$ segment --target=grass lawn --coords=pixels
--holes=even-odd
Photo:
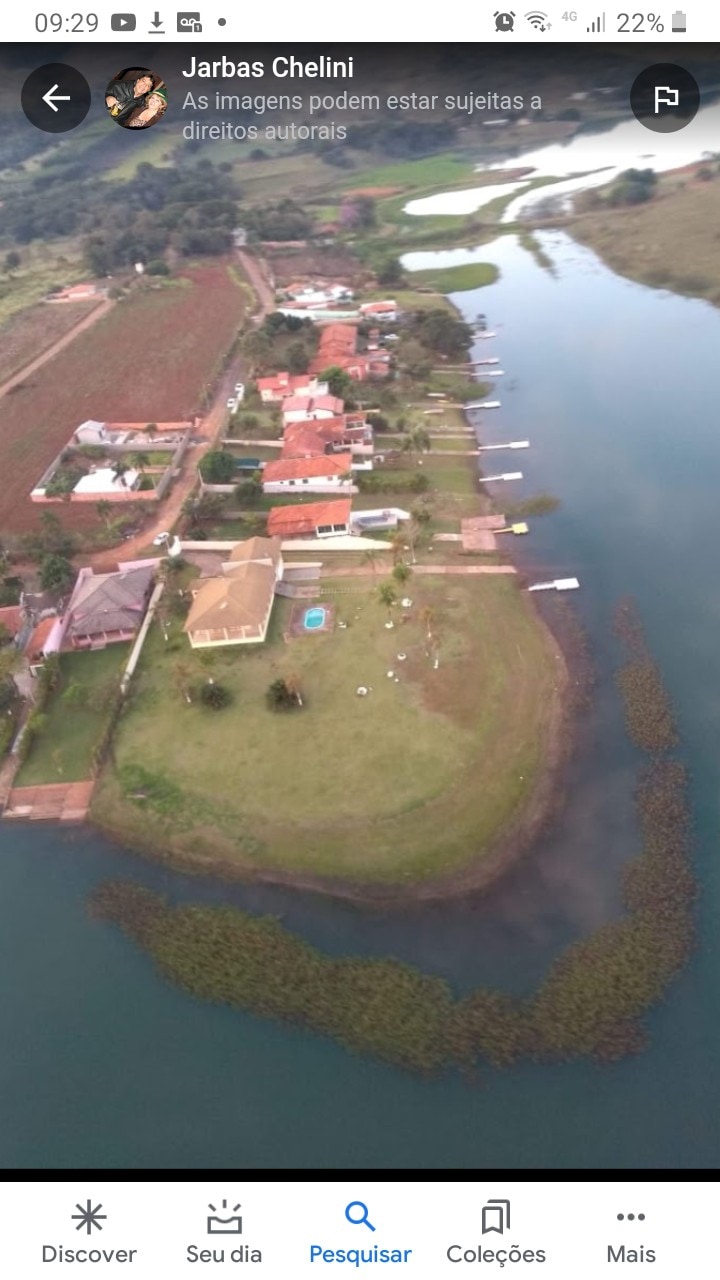
[[[70,708],[63,700],[62,691],[76,682],[89,691],[102,687],[113,678],[118,678],[129,653],[129,644],[115,644],[106,649],[82,653],[70,653],[61,655],[62,686],[52,697],[46,709],[48,720],[46,729],[38,736],[17,776],[16,785],[23,786],[45,783],[79,781],[89,778],[92,752],[104,726],[106,713],[75,702]]]
[[[158,628],[151,631],[132,698],[115,736],[115,764],[107,769],[96,792],[92,815],[112,830],[175,852],[204,867],[223,862],[393,883],[439,874],[462,865],[489,847],[530,792],[542,761],[545,728],[554,703],[556,651],[528,601],[511,579],[412,579],[405,589],[414,601],[410,620],[385,629],[386,614],[369,579],[328,579],[323,599],[333,603],[347,630],[283,641],[291,602],[277,601],[267,644],[253,648],[215,650],[206,667],[178,633],[168,653]],[[199,681],[213,678],[233,691],[233,705],[217,713],[185,701],[172,674],[178,662],[193,668]],[[296,674],[307,706],[293,713],[272,713],[265,705],[265,691],[274,677]],[[432,608],[431,627],[439,655],[439,669],[433,667],[422,610]],[[354,692],[361,683],[372,690],[364,699]]]
[[[573,236],[593,249],[617,272],[648,285],[708,299],[720,306],[720,254],[718,250],[717,229],[720,216],[720,174],[711,161],[705,168],[716,172],[710,180],[697,179],[693,170],[661,175],[655,198],[641,205],[615,208],[607,206],[576,216],[569,221],[568,229]]]
[[[478,288],[495,282],[499,275],[499,270],[494,264],[484,263],[468,263],[453,267],[423,270],[411,273],[413,283],[429,285],[443,293],[450,293]]]

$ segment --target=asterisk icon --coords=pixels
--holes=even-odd
[[[89,1236],[94,1226],[99,1230],[103,1230],[100,1219],[106,1219],[107,1215],[100,1213],[103,1204],[98,1204],[94,1209],[90,1200],[88,1199],[84,1208],[78,1203],[76,1206],[80,1213],[72,1215],[72,1219],[79,1219],[76,1231],[85,1227]]]

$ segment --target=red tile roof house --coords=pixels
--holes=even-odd
[[[355,421],[358,415],[344,415],[340,417],[317,422],[292,423],[285,427],[281,458],[313,457],[323,453],[330,455],[349,451],[354,458],[372,458],[374,448],[372,427],[364,421]]]
[[[263,490],[265,494],[310,492],[319,493],[343,491],[352,493],[357,491],[351,485],[352,455],[347,453],[332,456],[322,455],[310,458],[284,459],[268,462],[263,470]]]
[[[257,379],[256,384],[263,403],[280,403],[288,397],[293,396],[322,396],[328,393],[328,383],[320,383],[311,373],[292,375],[286,372],[281,372],[271,376]]]
[[[350,533],[351,499],[345,498],[331,501],[273,508],[269,513],[267,526],[268,535],[286,539],[297,537],[313,538],[345,535]]]
[[[343,414],[344,404],[342,399],[329,395],[318,396],[290,396],[284,400],[282,410],[283,424],[294,422],[311,421],[336,417]]]

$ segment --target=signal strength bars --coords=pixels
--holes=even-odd
[[[601,33],[605,31],[605,14],[601,13],[587,28],[587,33]]]

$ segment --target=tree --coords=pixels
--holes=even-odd
[[[397,603],[397,594],[392,582],[381,583],[377,590],[377,595],[379,603],[386,608],[389,622],[391,619],[391,613],[392,607]]]
[[[216,710],[222,709],[228,706],[232,701],[232,694],[228,688],[211,680],[209,680],[200,687],[200,699],[203,705],[211,709]]]
[[[433,608],[430,606],[425,606],[421,612],[421,618],[426,630],[426,633],[428,640],[432,640],[432,625],[435,619],[435,614]]]
[[[13,696],[16,692],[16,688],[13,677],[18,670],[21,664],[21,655],[15,648],[3,648],[0,652],[0,686],[8,685],[12,688]]]
[[[393,534],[390,543],[392,550],[393,562],[395,566],[403,559],[406,545],[404,533],[399,529]]]
[[[40,529],[36,532],[26,535],[23,539],[23,547],[26,553],[33,559],[39,561],[46,555],[53,554],[69,557],[75,551],[77,540],[75,535],[64,529],[55,512],[45,511],[40,515]]]
[[[427,378],[431,372],[433,364],[432,354],[415,338],[405,338],[400,345],[398,355],[399,362],[404,372],[412,378],[421,380]]]
[[[238,484],[235,491],[235,495],[238,501],[241,506],[254,506],[259,500],[263,494],[262,480],[256,475],[249,477]]]
[[[403,284],[405,280],[405,274],[399,259],[395,258],[387,258],[378,269],[376,275],[378,283],[385,286],[399,286]]]
[[[68,587],[75,577],[75,570],[69,559],[62,555],[55,553],[44,556],[41,561],[39,577],[41,588],[48,591],[55,590],[61,591]]]
[[[379,558],[379,554],[377,550],[370,548],[363,553],[362,559],[362,563],[370,565],[372,572],[374,578],[376,571]]]
[[[4,264],[5,271],[9,273],[16,269],[20,266],[22,261],[21,256],[17,251],[11,250],[5,255]]]
[[[109,533],[111,527],[113,516],[113,505],[106,499],[100,499],[96,504],[96,511],[98,515],[104,522]]]
[[[353,380],[340,366],[329,366],[319,376],[319,381],[328,384],[328,391],[330,395],[343,399],[351,397],[354,389]]]
[[[127,487],[126,475],[130,469],[130,465],[122,458],[117,458],[112,464],[111,469],[115,478],[120,480],[124,488]]]
[[[265,371],[271,362],[273,351],[273,344],[267,333],[261,330],[251,330],[242,340],[242,349],[244,354],[250,362],[253,377]]]
[[[431,438],[427,429],[423,427],[416,427],[403,438],[402,445],[402,451],[412,454],[424,451],[430,451],[431,447]]]
[[[287,368],[289,373],[298,375],[303,373],[307,370],[308,364],[308,353],[307,349],[303,343],[299,341],[295,341],[288,346],[286,357]]]
[[[425,504],[419,503],[412,508],[411,513],[413,522],[420,528],[425,528],[430,522],[432,518],[432,513],[430,508]]]
[[[269,686],[266,693],[266,700],[270,710],[285,711],[297,709],[303,706],[296,680],[292,677],[285,678],[277,677]]]
[[[394,567],[392,572],[395,580],[401,585],[405,584],[413,573],[411,569],[404,561],[399,561]]]
[[[207,484],[230,484],[235,477],[235,465],[233,456],[228,452],[221,450],[211,450],[202,457],[200,464],[200,470],[202,478]]]
[[[147,454],[139,451],[132,454],[131,459],[132,467],[143,475],[147,465]]]

